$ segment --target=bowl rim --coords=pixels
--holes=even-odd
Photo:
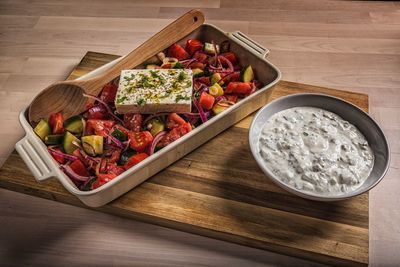
[[[389,142],[381,127],[379,125],[369,114],[353,104],[341,98],[322,93],[296,93],[280,97],[268,103],[259,110],[253,119],[249,129],[248,139],[251,152],[258,165],[267,177],[280,187],[298,196],[308,199],[320,201],[337,201],[346,199],[360,195],[374,188],[383,178],[386,174],[389,168],[391,159]],[[257,149],[252,143],[252,139],[256,122],[265,109],[269,108],[273,104],[275,104],[290,98],[312,97],[313,96],[332,99],[343,103],[344,104],[349,106],[371,121],[374,126],[379,132],[379,133],[383,138],[384,148],[388,155],[386,159],[384,171],[380,174],[379,178],[363,190],[355,190],[345,194],[335,196],[326,196],[309,193],[306,191],[300,190],[292,187],[283,182],[266,167],[258,154]],[[361,130],[358,131],[365,135]],[[302,105],[305,106],[313,106],[311,105]],[[259,134],[257,134],[257,138],[259,138]],[[286,109],[282,109],[281,111]]]

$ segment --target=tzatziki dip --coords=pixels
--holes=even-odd
[[[269,118],[262,129],[259,144],[259,152],[267,168],[273,173],[284,183],[293,188],[319,195],[330,196],[339,195],[355,190],[367,179],[374,165],[374,155],[366,139],[357,128],[334,113],[319,108],[309,107],[295,107],[278,112]]]

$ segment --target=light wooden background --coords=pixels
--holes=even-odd
[[[380,124],[389,138],[392,160],[390,169],[384,180],[370,193],[370,266],[392,266],[400,264],[400,104],[400,3],[392,2],[348,1],[311,1],[211,0],[167,1],[91,0],[52,1],[48,0],[0,0],[0,157],[2,163],[23,134],[16,117],[39,90],[52,82],[63,79],[79,61],[87,50],[117,54],[125,54],[187,10],[194,7],[202,8],[208,21],[227,31],[239,30],[271,49],[270,60],[281,69],[285,80],[368,93],[370,97],[370,112]],[[23,195],[0,189],[0,266],[237,266],[310,266],[309,262],[164,228]]]

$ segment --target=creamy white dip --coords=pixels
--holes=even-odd
[[[319,108],[307,107],[297,107],[281,111],[273,115],[266,123],[262,130],[259,142],[260,155],[264,160],[267,168],[271,171],[283,182],[291,187],[318,195],[338,195],[355,190],[366,180],[372,170],[374,162],[374,155],[367,141],[357,128],[334,113]]]

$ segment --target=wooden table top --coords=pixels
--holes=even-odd
[[[400,3],[390,2],[310,1],[270,1],[266,4],[259,0],[237,1],[174,1],[82,1],[54,2],[46,0],[0,0],[0,123],[5,126],[0,131],[0,158],[4,161],[12,150],[14,144],[23,134],[17,119],[19,111],[28,104],[37,92],[50,83],[64,78],[79,61],[88,49],[114,54],[124,54],[142,42],[189,8],[200,7],[205,12],[207,21],[227,31],[240,30],[271,50],[269,59],[280,68],[286,80],[360,92],[369,94],[371,114],[380,124],[388,136],[392,154],[391,166],[384,180],[370,192],[370,266],[395,265],[400,263],[400,207],[399,187],[400,165],[400,121],[398,115],[400,111]],[[149,265],[194,266],[262,266],[291,265],[310,266],[309,262],[272,253],[113,216],[24,195],[1,189],[0,194],[1,227],[0,232],[0,259],[3,264],[19,266],[35,265],[46,266],[56,265],[137,266]]]

